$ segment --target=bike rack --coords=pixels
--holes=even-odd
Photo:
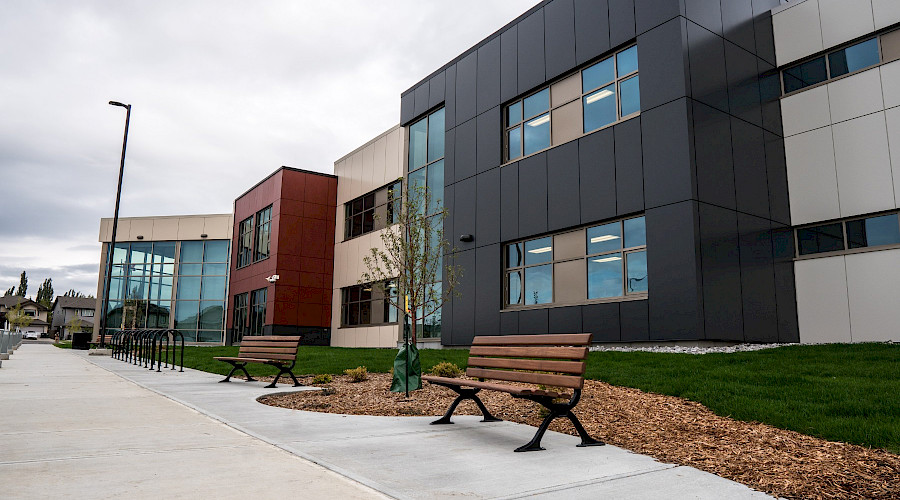
[[[111,333],[108,344],[112,350],[112,357],[139,366],[160,372],[164,362],[166,368],[176,369],[176,352],[179,342],[181,350],[179,371],[184,372],[184,338],[180,331],[175,329],[135,329],[133,330],[123,330]],[[162,357],[165,351],[165,358]],[[169,358],[171,352],[171,362]]]

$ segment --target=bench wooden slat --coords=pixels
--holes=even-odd
[[[507,347],[473,346],[470,350],[470,356],[492,356],[513,357],[532,358],[565,359],[582,360],[587,357],[588,347]]]
[[[586,363],[582,361],[568,361],[546,360],[498,358],[469,357],[467,363],[470,367],[493,368],[498,368],[567,373],[579,375],[583,375],[585,369]]]
[[[292,354],[297,352],[297,349],[294,347],[257,347],[255,346],[243,347],[243,345],[239,351],[242,354],[246,352],[271,353],[281,353]]]
[[[507,346],[518,345],[537,346],[541,345],[560,346],[568,345],[579,346],[590,344],[591,334],[565,334],[531,335],[479,336],[474,338],[472,346]]]
[[[299,342],[302,338],[302,336],[283,336],[273,335],[271,336],[246,336],[242,338],[242,342],[247,341],[254,341],[258,340],[269,341],[297,341]]]
[[[261,339],[244,339],[241,343],[241,347],[248,346],[271,345],[281,345],[290,346],[299,345],[299,338],[289,339],[279,339],[273,340],[265,339],[259,338]]]
[[[579,376],[561,375],[531,372],[509,371],[468,367],[465,375],[475,378],[481,378],[546,385],[580,389],[583,387],[583,378]]]
[[[296,355],[292,353],[286,354],[277,353],[255,352],[242,352],[238,354],[238,357],[245,358],[263,359],[284,360],[291,360],[295,359]]]
[[[526,387],[519,387],[506,384],[501,384],[471,380],[430,376],[424,375],[422,379],[435,384],[442,385],[446,384],[478,388],[507,393],[518,396],[530,395],[539,396],[545,396],[553,398],[570,398],[571,394],[562,393]]]
[[[229,361],[248,362],[265,363],[272,362],[280,363],[284,362],[281,360],[266,358],[237,357],[215,357],[214,359],[222,361]],[[284,360],[285,362],[290,360]]]

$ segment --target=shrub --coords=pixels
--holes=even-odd
[[[364,366],[360,366],[354,369],[348,369],[344,370],[344,374],[348,376],[352,382],[361,382],[367,380],[368,376],[367,368]]]
[[[462,374],[462,370],[455,364],[450,362],[442,362],[433,366],[429,373],[435,376],[454,378],[458,377]]]
[[[312,384],[326,384],[331,383],[333,379],[331,374],[316,374],[312,380]]]

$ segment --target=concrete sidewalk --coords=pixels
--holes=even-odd
[[[691,468],[667,464],[611,446],[576,449],[578,438],[551,432],[544,437],[545,452],[513,454],[512,450],[531,438],[534,428],[509,422],[480,423],[478,417],[454,417],[456,426],[428,426],[433,417],[382,417],[350,416],[296,411],[262,405],[254,400],[262,394],[296,390],[288,385],[269,391],[260,383],[217,384],[220,376],[191,370],[154,372],[118,360],[30,344],[17,351],[16,363],[0,369],[0,416],[15,415],[13,430],[0,431],[0,476],[22,479],[2,482],[23,489],[17,496],[28,497],[52,483],[56,491],[71,494],[73,485],[93,498],[103,497],[92,485],[109,495],[247,496],[246,488],[258,488],[268,497],[290,489],[306,498],[358,498],[379,493],[406,499],[461,497],[480,498],[769,498],[740,484]],[[115,464],[127,470],[129,474],[98,475]],[[39,479],[40,472],[53,473],[53,480]],[[143,469],[159,471],[142,480]],[[295,458],[274,449],[271,445],[291,453]],[[341,475],[330,474],[310,461]],[[65,475],[57,475],[61,462]]]

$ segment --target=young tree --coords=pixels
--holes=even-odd
[[[32,324],[33,318],[24,313],[22,301],[16,304],[16,305],[9,309],[6,316],[12,330],[14,331],[20,328],[24,328]]]
[[[26,271],[23,270],[20,276],[20,283],[16,293],[17,296],[24,297],[26,296],[28,285],[28,281]]]
[[[74,315],[65,325],[66,330],[67,329],[69,333],[73,334],[83,332],[84,328],[82,321],[78,315]]]
[[[443,225],[447,212],[439,200],[432,199],[431,193],[422,185],[406,189],[405,197],[395,193],[396,201],[392,202],[393,215],[397,224],[383,231],[380,236],[384,248],[373,248],[363,260],[367,270],[362,274],[359,284],[368,283],[381,291],[386,301],[409,316],[411,326],[407,344],[398,355],[397,362],[404,362],[401,358],[404,354],[413,354],[412,369],[417,380],[410,385],[409,380],[398,382],[398,365],[410,370],[409,363],[395,363],[395,378],[392,390],[416,389],[422,386],[418,379],[417,352],[418,328],[420,321],[433,315],[454,295],[462,270],[457,266],[443,264],[443,256],[450,251],[450,243],[444,238]]]

